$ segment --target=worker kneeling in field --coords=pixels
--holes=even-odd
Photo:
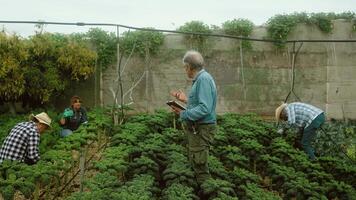
[[[290,126],[295,126],[303,130],[303,134],[301,142],[304,150],[307,154],[311,160],[317,160],[314,154],[314,150],[310,144],[315,140],[316,134],[316,130],[321,127],[321,125],[325,122],[325,118],[324,111],[314,106],[305,103],[295,102],[289,104],[285,103],[278,107],[275,112],[275,115],[277,122],[281,121],[287,121]],[[278,133],[283,134],[286,129],[282,128],[278,130]]]
[[[71,99],[71,105],[70,107],[65,109],[63,113],[59,122],[62,128],[60,134],[63,138],[69,135],[74,131],[78,129],[81,124],[86,124],[87,122],[87,116],[86,111],[85,109],[81,107],[81,101],[79,96],[73,96]]]
[[[40,140],[40,134],[44,133],[46,129],[50,128],[51,120],[48,115],[44,112],[36,115],[30,115],[30,122],[21,122],[14,126],[7,137],[6,137],[2,146],[0,150],[0,164],[5,160],[15,160],[29,164],[35,164],[40,158],[39,146]]]

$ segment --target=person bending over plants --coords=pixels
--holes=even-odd
[[[81,124],[85,124],[89,121],[87,121],[87,117],[86,110],[82,107],[81,106],[81,100],[79,96],[73,96],[70,101],[71,105],[71,106],[65,109],[61,116],[61,118],[59,122],[62,128],[60,134],[63,138],[69,135],[74,131],[78,129]]]
[[[290,104],[284,103],[278,107],[275,111],[275,115],[277,122],[283,121],[287,121],[290,127],[295,126],[301,129],[303,133],[301,142],[304,150],[308,156],[310,160],[317,160],[314,154],[314,150],[310,144],[315,140],[316,134],[317,129],[320,128],[325,121],[324,111],[314,106],[304,103],[299,102],[295,102]],[[284,134],[287,128],[279,128],[278,133]]]
[[[51,120],[48,115],[44,112],[36,115],[30,115],[30,121],[26,122],[22,122],[15,125],[11,130],[9,134],[5,139],[0,150],[0,164],[5,160],[14,160],[26,163],[31,165],[36,163],[40,158],[39,146],[40,140],[40,134],[44,133],[50,126]]]

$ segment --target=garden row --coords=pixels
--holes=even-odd
[[[356,169],[354,165],[336,157],[319,157],[319,162],[310,162],[304,152],[293,147],[296,136],[290,133],[284,138],[277,134],[272,124],[265,122],[253,115],[226,114],[218,118],[218,130],[214,137],[214,141],[209,158],[209,167],[212,178],[206,181],[199,191],[187,158],[186,143],[183,128],[174,118],[173,114],[159,111],[152,115],[144,114],[131,117],[121,126],[114,130],[110,145],[103,154],[103,159],[97,162],[93,166],[97,173],[94,177],[86,181],[85,192],[74,193],[67,199],[173,199],[267,199],[356,199],[356,180],[354,176]]]
[[[89,122],[87,126],[82,126],[73,134],[65,138],[59,138],[59,127],[57,123],[52,123],[52,128],[41,136],[40,150],[41,156],[41,160],[34,165],[28,165],[14,161],[4,161],[0,166],[0,193],[4,199],[13,199],[15,194],[17,198],[36,199],[48,199],[56,197],[64,188],[76,173],[79,163],[79,154],[90,148],[97,149],[103,144],[100,144],[105,133],[110,127],[110,120],[105,115],[103,110],[95,110],[88,113]],[[27,120],[24,116],[18,116],[12,119],[10,115],[3,115],[0,120],[1,124],[0,140],[2,142],[13,126],[18,122]],[[54,113],[50,113],[50,117],[54,117]],[[86,160],[91,156],[88,153]]]

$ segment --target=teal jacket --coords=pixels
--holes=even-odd
[[[78,129],[81,124],[86,123],[88,122],[87,113],[86,111],[82,106],[79,111],[73,111],[75,110],[71,107],[67,108],[66,107],[65,111],[68,110],[72,110],[73,112],[73,116],[65,117],[65,124],[60,126],[65,129],[69,129],[73,131]]]
[[[180,116],[181,120],[195,122],[199,124],[204,123],[216,123],[216,112],[217,92],[215,83],[213,77],[209,73],[202,69],[194,78],[192,87],[188,97],[187,109],[181,112],[180,111]]]

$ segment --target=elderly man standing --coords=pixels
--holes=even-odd
[[[314,106],[307,104],[298,102],[294,102],[289,104],[285,103],[278,107],[275,112],[275,115],[277,122],[281,121],[288,121],[289,126],[295,126],[302,129],[303,131],[302,141],[301,142],[304,150],[307,154],[311,160],[317,160],[314,154],[314,150],[311,145],[316,136],[316,130],[321,127],[321,125],[325,122],[325,118],[324,111]],[[285,129],[280,129],[277,131],[281,134],[285,132]]]
[[[217,92],[215,83],[213,77],[208,72],[204,70],[204,60],[201,54],[196,51],[188,51],[183,58],[183,62],[186,73],[189,78],[193,79],[192,87],[188,97],[181,91],[172,91],[170,94],[180,101],[187,104],[186,111],[172,106],[174,112],[179,115],[181,120],[185,123],[187,128],[188,146],[189,159],[195,174],[198,184],[201,185],[204,181],[210,177],[208,166],[209,149],[216,129],[216,112]]]
[[[50,127],[51,121],[48,115],[44,112],[36,115],[30,115],[30,122],[23,122],[19,123],[11,130],[9,134],[6,138],[0,150],[0,164],[5,160],[16,160],[21,162],[25,162],[27,164],[34,164],[40,159],[39,150],[40,136],[44,131]]]

